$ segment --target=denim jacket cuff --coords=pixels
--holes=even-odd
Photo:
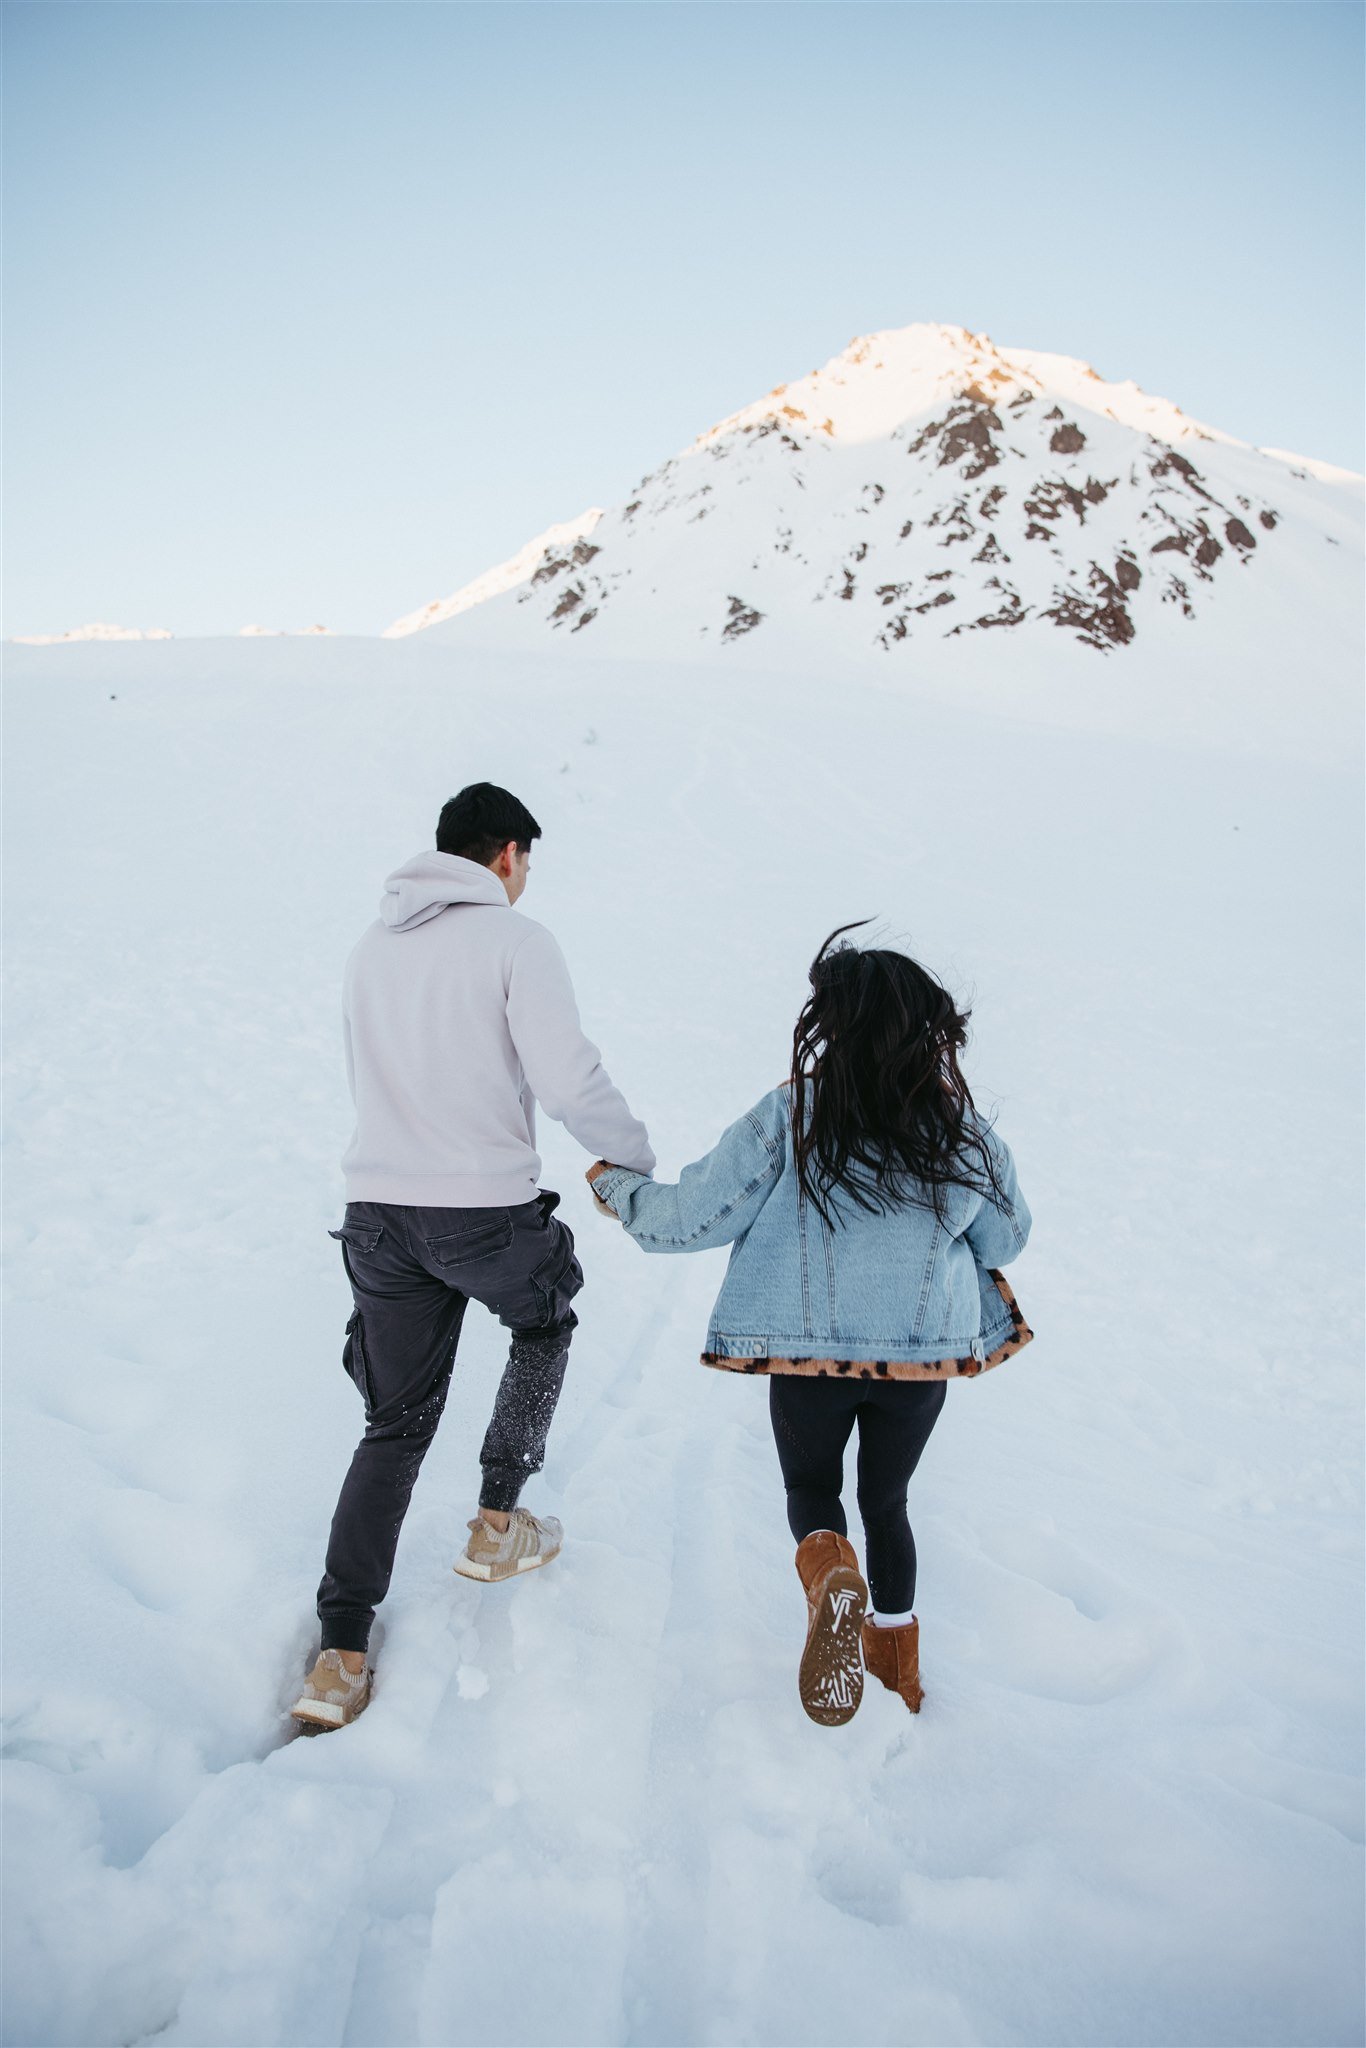
[[[622,1204],[635,1188],[648,1180],[648,1176],[631,1169],[609,1166],[606,1172],[599,1174],[591,1183],[591,1190],[599,1205],[620,1220]]]

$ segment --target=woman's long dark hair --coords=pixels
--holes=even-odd
[[[837,943],[867,920],[839,928],[826,939],[810,969],[811,994],[796,1023],[791,1073],[793,1146],[801,1192],[833,1227],[831,1198],[838,1188],[866,1211],[881,1212],[904,1201],[928,1201],[943,1221],[946,1189],[957,1185],[1000,1196],[993,1161],[956,1055],[966,1043],[970,1010],[960,1010],[933,974],[902,953]]]

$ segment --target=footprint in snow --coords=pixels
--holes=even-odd
[[[247,1565],[229,1530],[217,1530],[194,1509],[144,1489],[124,1485],[97,1498],[90,1516],[92,1544],[100,1572],[147,1611],[175,1613],[202,1605],[204,1586],[212,1585],[218,1598],[229,1596],[240,1584]]]
[[[811,1865],[813,1878],[822,1897],[842,1914],[882,1927],[899,1924],[906,1916],[902,1891],[902,1867],[886,1845],[872,1840],[865,1831],[829,1828],[817,1839]]]
[[[1160,1671],[1166,1681],[1191,1664],[1188,1634],[1179,1618],[1093,1562],[1048,1524],[1015,1524],[982,1535],[982,1560],[988,1569],[973,1589],[980,1654],[991,1659],[994,1681],[1016,1690],[1080,1705],[1100,1705],[1137,1690]]]

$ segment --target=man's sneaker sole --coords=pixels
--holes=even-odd
[[[344,1707],[321,1701],[300,1703],[291,1710],[291,1718],[303,1724],[329,1728],[344,1725]]]
[[[309,1700],[299,1697],[288,1710],[287,1718],[289,1725],[285,1740],[294,1735],[311,1736],[351,1724],[341,1719],[344,1709],[341,1704],[323,1700]],[[381,1617],[372,1623],[367,1654],[367,1663],[369,1682],[365,1703],[360,1711],[364,1712],[374,1699],[376,1684],[375,1660],[383,1645],[386,1625]],[[307,1673],[311,1674],[320,1654],[320,1647],[315,1637],[307,1662]],[[352,1715],[353,1722],[360,1715]]]
[[[300,1700],[290,1711],[290,1718],[298,1724],[304,1734],[314,1734],[354,1724],[368,1708],[373,1698],[374,1685],[373,1674],[364,1704],[346,1720],[344,1705],[323,1700]]]
[[[501,1566],[482,1563],[462,1556],[455,1562],[453,1569],[457,1574],[483,1582],[496,1582],[542,1566],[554,1560],[561,1553],[558,1545],[554,1550],[544,1554],[528,1555],[510,1564]]]
[[[799,1670],[799,1695],[806,1714],[820,1725],[839,1726],[851,1719],[860,1705],[863,1690],[862,1629],[868,1598],[866,1583],[855,1568],[838,1564],[823,1579]]]

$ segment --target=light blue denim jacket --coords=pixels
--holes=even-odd
[[[731,1259],[709,1325],[706,1351],[717,1358],[818,1358],[915,1363],[964,1354],[981,1361],[1011,1335],[1012,1315],[985,1271],[1013,1259],[1027,1242],[1031,1221],[1009,1148],[981,1122],[1004,1199],[1001,1205],[961,1187],[947,1189],[942,1222],[927,1199],[871,1215],[838,1190],[829,1204],[839,1226],[832,1230],[809,1201],[801,1200],[791,1141],[789,1088],[776,1088],[727,1129],[711,1152],[684,1169],[676,1186],[616,1166],[597,1176],[593,1191],[646,1252],[690,1253],[731,1243]]]

